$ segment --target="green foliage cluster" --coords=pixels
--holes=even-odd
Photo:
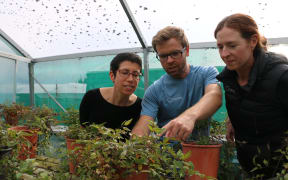
[[[230,142],[226,142],[224,141],[221,149],[220,156],[220,161],[219,165],[218,174],[217,176],[219,180],[239,180],[243,179],[241,177],[243,173],[240,167],[239,163],[238,163],[234,161],[236,158],[236,153],[235,144]]]
[[[12,180],[16,179],[17,172],[19,169],[20,161],[17,157],[19,149],[17,148],[17,144],[23,143],[27,143],[27,140],[23,137],[24,133],[20,132],[12,131],[7,130],[7,125],[3,123],[0,120],[0,179],[12,179]]]
[[[212,119],[212,120],[209,121],[208,119],[206,120],[197,121],[194,129],[197,130],[198,130],[197,139],[194,139],[188,138],[187,142],[191,142],[190,141],[194,142],[199,145],[208,145],[223,144],[224,139],[225,135],[226,128],[225,127],[225,122],[220,122]],[[209,136],[201,134],[201,129],[204,128],[208,128],[209,126],[210,133],[209,131]]]
[[[3,118],[4,116],[5,121],[8,125],[15,126],[19,125],[22,126],[26,126],[30,129],[33,130],[37,130],[38,135],[42,135],[42,140],[41,140],[39,145],[44,146],[44,147],[48,145],[52,130],[51,131],[51,126],[56,124],[57,122],[57,113],[52,109],[44,105],[41,107],[36,107],[34,108],[29,106],[25,106],[21,104],[13,103],[11,104],[1,104],[0,107],[0,114]]]
[[[288,180],[288,137],[287,137],[283,140],[282,144],[281,148],[280,148],[275,151],[275,155],[272,158],[273,161],[277,162],[275,167],[275,171],[273,175],[278,180]],[[268,159],[264,159],[260,162],[256,162],[258,155],[256,155],[253,159],[254,169],[251,171],[257,171],[269,166],[270,161]],[[265,175],[258,173],[260,174],[256,174],[255,177],[250,178],[252,179],[259,179],[263,177]],[[258,153],[261,154],[260,148],[259,150],[258,148]],[[287,131],[286,134],[288,133]]]
[[[96,133],[98,137],[94,137],[90,140],[87,140],[87,136],[83,139],[77,140],[75,143],[85,145],[75,149],[69,153],[69,157],[74,160],[76,167],[76,174],[83,179],[117,179],[121,177],[129,176],[133,173],[148,173],[151,179],[182,179],[187,175],[200,174],[194,170],[192,162],[186,162],[185,160],[190,154],[184,155],[180,149],[177,153],[169,144],[169,139],[165,138],[162,142],[157,135],[162,130],[156,127],[156,124],[152,123],[150,125],[150,130],[155,135],[139,137],[134,136],[130,139],[124,139],[122,135],[127,133],[129,129],[125,127],[116,130],[105,128],[103,124],[97,125],[90,125],[90,126],[80,130],[81,132],[85,129],[85,133],[91,130]]]
[[[288,180],[288,140],[287,137],[284,143],[284,148],[282,149],[277,150],[281,153],[280,161],[281,160],[285,162],[283,165],[281,172],[277,173],[276,175],[279,180]]]
[[[23,104],[11,103],[13,104],[0,104],[0,116],[4,117],[6,123],[12,126],[16,126],[17,125],[19,120],[23,119],[27,113],[30,109],[28,106],[24,106]]]

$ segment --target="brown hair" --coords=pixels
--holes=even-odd
[[[267,38],[266,38],[263,36],[261,36],[261,40],[260,40],[263,46],[263,48],[266,52],[268,48],[267,47],[268,45]]]
[[[162,44],[163,43],[171,39],[171,38],[175,38],[175,39],[179,40],[183,47],[187,47],[189,45],[188,40],[184,32],[184,30],[178,27],[172,26],[168,26],[163,29],[162,29],[153,37],[152,42],[153,49],[157,52],[156,47],[156,45]]]
[[[252,36],[256,34],[258,39],[257,45],[256,46],[254,50],[254,52],[264,48],[265,46],[263,45],[262,36],[260,36],[260,34],[258,30],[258,27],[255,21],[251,16],[243,14],[237,13],[239,14],[233,14],[224,18],[222,21],[220,21],[216,28],[214,32],[214,37],[216,38],[218,32],[225,27],[227,27],[235,30],[239,32],[244,39],[249,40],[250,40]]]

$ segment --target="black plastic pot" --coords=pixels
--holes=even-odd
[[[3,156],[8,153],[12,151],[12,147],[5,146],[1,146],[3,147],[0,147],[0,158],[1,160]]]

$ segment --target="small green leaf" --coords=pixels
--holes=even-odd
[[[127,120],[123,122],[121,126],[127,126],[131,123],[133,119],[132,118],[129,120]]]

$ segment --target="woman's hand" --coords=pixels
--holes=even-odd
[[[235,135],[234,129],[233,127],[229,117],[227,117],[226,122],[226,138],[228,142],[233,142],[236,140],[234,139]]]

